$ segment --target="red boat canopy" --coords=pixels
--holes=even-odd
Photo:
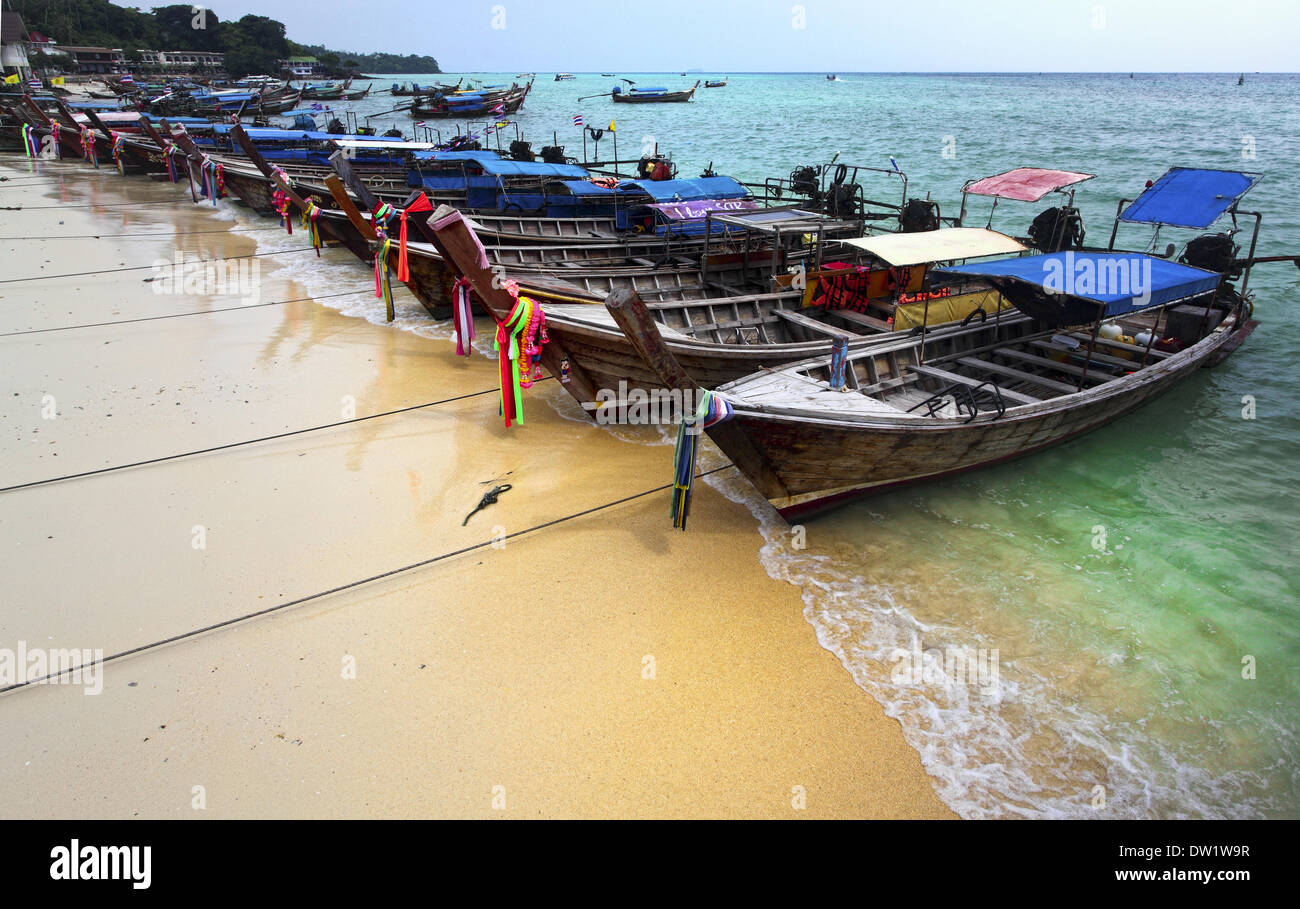
[[[1027,167],[1023,167],[979,180],[966,187],[965,192],[978,195],[999,197],[1028,202],[1036,202],[1049,192],[1090,179],[1095,175],[1083,173]]]

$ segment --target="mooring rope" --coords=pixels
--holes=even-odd
[[[425,559],[283,603],[215,623],[112,654],[99,661],[100,666],[115,661],[241,623],[421,568],[490,546],[500,540],[508,540],[539,531],[629,502],[671,489],[673,484],[666,484],[547,521],[502,537],[485,541]],[[0,688],[0,694],[28,687],[68,674],[84,670],[88,667],[84,664],[76,667],[68,668],[34,679],[28,679]],[[734,466],[729,463],[696,475],[700,478]]]
[[[212,309],[194,311],[97,323],[88,323],[76,325],[0,333],[0,338],[24,335],[120,325],[200,315],[206,315],[244,310],[249,310],[271,306],[302,302],[307,302],[368,293],[369,286],[360,290],[267,302]]]
[[[454,402],[487,394],[497,393],[498,389],[494,387],[485,390],[369,415],[233,443],[228,443],[203,449],[180,453],[119,465],[18,484],[0,488],[0,493],[4,493],[145,466],[261,443],[363,422]]]
[[[83,272],[52,275],[39,275],[8,279],[0,279],[0,284],[77,277],[83,277],[104,274],[117,273],[158,268],[158,264],[153,264]],[[232,261],[242,259],[266,257],[289,253],[313,250],[312,245],[284,250],[255,253],[236,256],[223,257],[222,261]],[[195,260],[195,265],[205,260]]]

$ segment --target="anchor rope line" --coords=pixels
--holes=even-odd
[[[269,227],[261,226],[240,228],[237,232],[233,229],[221,230],[208,230],[192,231],[182,230],[178,232],[149,234],[107,234],[85,235],[55,235],[8,237],[0,237],[0,241],[41,241],[57,239],[124,239],[128,240],[145,239],[178,239],[190,236],[205,234],[228,234],[235,238],[246,232],[274,230],[281,230],[279,226]]]
[[[231,443],[134,462],[29,482],[0,488],[0,493],[4,493],[53,484],[75,479],[79,479],[211,453],[305,434],[391,416],[441,405],[488,394],[496,393],[499,389],[495,388],[455,396],[440,400],[302,429],[293,430],[254,439]]]
[[[159,266],[153,264],[83,272],[51,275],[39,275],[7,279],[0,279],[0,284],[15,283],[48,279],[56,279],[92,276],[96,275],[154,269]],[[235,256],[223,257],[223,261],[257,258],[313,250],[312,245],[284,250],[262,252]]]
[[[98,663],[102,665],[239,624],[277,612],[370,584],[491,546],[496,540],[488,540],[415,562],[315,593],[236,617],[224,620],[121,651],[105,657]],[[547,521],[499,538],[509,540],[542,530],[670,489],[672,484],[666,484]],[[0,688],[0,695],[39,684],[61,676],[86,670],[86,663],[33,679],[28,679]],[[697,474],[700,478],[735,466],[729,463]]]
[[[0,338],[15,336],[121,325],[200,315],[206,315],[245,310],[302,302],[308,302],[366,293],[369,287],[359,290],[307,297],[212,309],[178,313],[113,321],[0,333]]]

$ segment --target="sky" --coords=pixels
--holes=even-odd
[[[807,0],[642,0],[633,4],[616,0],[374,0],[363,3],[323,0],[212,0],[208,4],[224,21],[252,12],[285,22],[291,40],[359,52],[381,51],[432,55],[446,72],[664,72],[698,69],[708,72],[958,72],[1299,71],[1300,0]]]

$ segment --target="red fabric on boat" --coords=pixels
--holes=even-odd
[[[1027,202],[1036,202],[1047,193],[1065,186],[1091,179],[1094,175],[1084,173],[1024,167],[982,179],[967,187],[966,192],[978,195],[993,196]]]

